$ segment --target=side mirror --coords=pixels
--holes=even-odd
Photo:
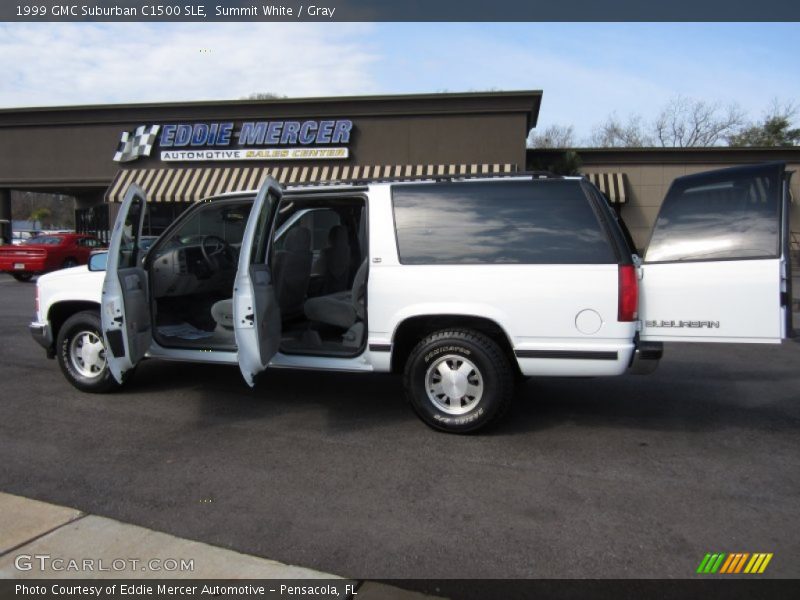
[[[88,271],[105,271],[107,264],[108,252],[100,252],[90,256],[88,264]]]

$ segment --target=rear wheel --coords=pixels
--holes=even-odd
[[[57,339],[57,357],[59,365],[64,375],[73,386],[82,391],[96,393],[108,392],[119,386],[112,376],[107,366],[105,345],[102,335],[99,315],[93,311],[82,311],[70,317],[60,328]]]
[[[414,409],[423,421],[431,427],[448,432],[463,433],[475,431],[496,421],[508,410],[513,393],[513,371],[500,347],[492,340],[481,333],[469,330],[438,331],[426,337],[415,347],[406,363],[404,381],[407,396]]]
[[[22,282],[26,282],[30,280],[34,274],[30,273],[21,272],[23,273],[18,273],[14,272],[16,273],[11,273],[14,278],[18,281]]]

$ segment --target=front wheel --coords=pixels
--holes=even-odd
[[[75,387],[81,391],[95,393],[105,393],[120,386],[113,378],[106,362],[106,350],[101,330],[100,316],[95,311],[82,311],[70,317],[60,328],[56,342],[58,363],[66,379]]]
[[[454,433],[472,432],[484,427],[502,417],[509,407],[513,393],[513,372],[505,355],[495,342],[481,333],[468,330],[452,330],[433,333],[421,341],[413,350],[406,364],[404,378],[406,394],[415,411],[425,423],[436,429]]]

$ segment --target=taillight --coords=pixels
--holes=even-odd
[[[638,285],[635,265],[620,265],[618,275],[618,321],[625,322],[636,321],[638,314]]]

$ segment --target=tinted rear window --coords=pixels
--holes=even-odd
[[[578,180],[526,181],[445,183],[397,186],[393,190],[393,202],[400,260],[404,264],[539,264],[543,263],[580,264],[616,263],[614,252]]]
[[[670,189],[660,210],[646,256],[647,262],[660,262],[726,259],[769,258],[779,256],[782,166],[764,165],[716,172],[677,180]]]
[[[49,236],[40,236],[38,237],[31,238],[24,243],[34,245],[60,245],[63,241],[63,237]]]

